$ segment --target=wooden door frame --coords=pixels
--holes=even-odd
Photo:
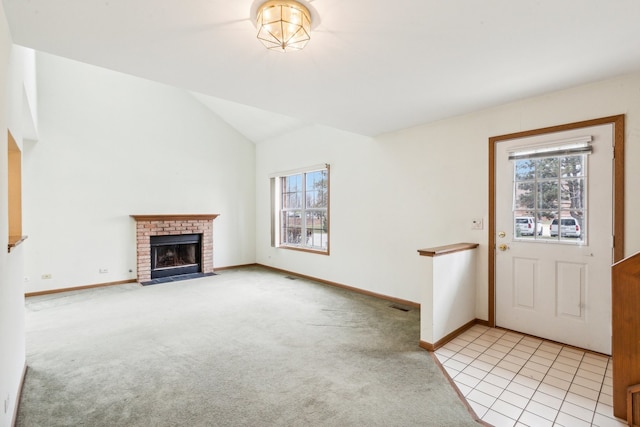
[[[570,130],[608,124],[614,124],[614,130],[613,201],[613,250],[614,262],[624,259],[624,199],[625,195],[624,186],[624,152],[625,130],[625,114],[618,115],[532,130],[497,136],[489,137],[489,204],[488,245],[489,249],[488,266],[488,323],[490,327],[496,327],[495,304],[496,293],[495,284],[495,262],[496,228],[495,219],[496,192],[495,188],[496,182],[496,163],[495,154],[497,144],[502,141],[539,135],[555,133]]]

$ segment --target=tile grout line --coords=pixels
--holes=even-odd
[[[523,366],[519,368],[518,372],[516,372],[513,378],[509,380],[508,379],[508,384],[504,387],[500,387],[501,391],[495,399],[495,401],[490,405],[492,406],[487,407],[487,412],[490,410],[494,410],[494,412],[498,413],[510,419],[514,419],[507,415],[495,410],[496,409],[492,409],[495,404],[500,398],[504,393],[506,391],[508,391],[507,388],[510,384],[514,382],[513,379],[516,375],[517,376],[524,366],[523,364]],[[513,342],[512,341],[513,345],[505,355],[502,358],[501,357],[497,363],[493,364],[493,368],[500,367],[497,365],[507,357],[516,346],[522,342],[526,336],[527,335],[521,335],[518,341]],[[488,350],[495,344],[503,338],[507,333],[508,332],[504,332],[490,345],[492,346],[487,347],[486,348],[481,354],[486,354],[486,351]],[[535,348],[533,346],[534,351],[529,356],[526,360],[525,364],[530,360],[532,355],[535,354],[535,353],[544,342],[545,341],[541,341]],[[517,417],[519,418],[513,421],[517,423],[522,415],[526,408],[526,405],[525,408],[522,408],[522,413]],[[477,339],[471,342],[474,342],[485,334],[483,332],[483,334],[476,338]],[[476,387],[473,387],[472,390],[476,390]],[[491,373],[491,371],[490,370],[487,374],[487,375]],[[529,403],[531,400],[531,398],[528,398]],[[503,400],[502,401],[506,403],[510,403]],[[477,356],[474,360],[478,360]],[[481,382],[484,380],[482,379],[479,381]],[[483,391],[477,390],[481,393]],[[529,346],[524,345],[528,348]],[[537,387],[535,391],[533,392],[537,391]],[[515,393],[513,393],[517,395],[519,394]],[[518,357],[516,356],[514,355],[514,357]],[[496,356],[492,356],[490,357],[494,357]],[[506,368],[501,368],[504,369]],[[485,377],[486,379],[486,374]],[[520,396],[523,397],[525,396]]]
[[[539,390],[540,385],[544,379],[548,374],[548,372],[551,368],[551,367],[556,361],[564,346],[561,346],[559,351],[558,352],[555,356],[553,360],[549,359],[546,360],[551,360],[551,364],[547,369],[544,375],[546,376],[540,381],[536,380],[534,380],[538,382],[538,384],[535,389],[533,389],[534,393]],[[518,341],[514,343],[514,345],[510,348],[509,352],[508,352],[504,354],[506,355],[499,359],[499,362],[495,363],[493,367],[493,368],[498,367],[499,367],[498,364],[502,361],[510,354],[512,350],[526,338],[526,335],[522,335]],[[502,390],[500,394],[496,397],[496,401],[500,400],[500,396],[502,396],[506,390],[508,392],[507,388],[510,384],[514,382],[513,380],[520,372],[524,367],[524,364],[523,366],[519,368],[512,379],[508,380],[508,384],[504,387],[500,387]],[[536,353],[545,342],[544,340],[540,340],[536,347],[529,347],[534,349],[534,350],[529,356],[526,360],[528,362],[530,361],[532,356]],[[502,339],[506,334],[508,332],[504,332],[488,347],[480,354],[485,354],[487,349],[488,350],[489,350],[491,346],[492,346]],[[532,400],[533,394],[532,397],[527,398],[527,399],[528,401],[527,405],[523,408],[521,413],[518,417],[518,419],[515,419],[514,422],[519,422],[519,421],[522,416],[522,414],[526,411],[526,407]],[[552,420],[553,424],[557,418],[558,414],[560,411],[560,409],[558,409],[555,416],[553,422]],[[487,409],[491,411],[496,402],[494,402]],[[496,412],[508,418],[513,419],[512,418],[500,412],[493,410]],[[485,334],[484,333],[478,337],[471,342],[474,342]],[[564,403],[564,398],[566,398],[566,395],[568,391],[565,391],[565,394],[562,403]],[[475,386],[470,389],[475,390],[477,390]],[[516,393],[513,394],[515,394],[522,397],[526,397],[520,395]],[[492,372],[490,370],[487,374],[487,375]],[[539,404],[546,406],[548,406],[541,403]],[[467,347],[468,345],[467,343],[467,346],[463,347],[463,349]],[[474,360],[478,360],[477,356]],[[503,402],[510,403],[508,402],[507,402],[503,400]],[[471,364],[467,364],[468,367]],[[522,384],[517,383],[516,384],[520,385]],[[476,402],[474,403],[478,403],[480,402]],[[523,385],[525,388],[526,386]],[[516,357],[518,356],[513,356]],[[525,364],[526,366],[526,361]],[[506,368],[501,368],[504,369]]]
[[[584,360],[585,354],[583,351],[579,362],[575,372],[572,377],[572,379],[569,383],[569,387],[566,391],[561,405],[556,416],[556,419],[561,412],[567,397],[572,386],[580,366],[581,365],[583,360]],[[561,350],[558,354],[562,353],[562,351],[565,347],[566,346],[562,346]],[[571,416],[574,416],[565,412],[564,413]],[[593,419],[593,413],[592,415],[592,421]],[[593,423],[594,422],[589,423],[592,425]],[[575,405],[578,406],[580,405]],[[555,420],[554,423],[555,425]]]
[[[488,364],[490,363],[479,359],[482,355],[486,355],[498,361],[490,364],[492,367],[490,371],[486,371],[481,379],[467,373],[466,375],[472,377],[479,382],[474,386],[470,387],[463,383],[460,383],[470,390],[467,395],[472,391],[476,390],[481,393],[488,394],[476,388],[480,383],[485,382],[500,389],[499,395],[495,396],[487,395],[495,399],[484,414],[486,416],[490,410],[495,412],[512,420],[516,423],[521,422],[520,420],[526,411],[528,404],[532,401],[556,411],[553,421],[546,419],[556,425],[557,420],[560,413],[573,417],[575,416],[569,413],[561,410],[566,401],[572,387],[575,383],[575,380],[578,376],[578,372],[583,364],[587,364],[596,366],[600,366],[595,363],[589,363],[586,359],[586,352],[578,349],[569,352],[576,354],[579,352],[579,358],[574,359],[566,355],[566,351],[570,348],[565,345],[560,344],[558,350],[553,359],[548,359],[542,356],[540,357],[549,361],[550,365],[545,367],[544,375],[540,381],[525,374],[520,374],[528,362],[532,362],[532,358],[541,348],[546,342],[545,340],[535,340],[540,341],[535,347],[526,345],[522,342],[528,335],[523,335],[516,341],[512,341],[508,340],[510,348],[502,357],[497,357],[486,352],[494,345],[504,340],[508,332],[504,332],[499,335],[491,334],[487,334],[489,329],[474,337],[468,337],[472,340],[460,339],[466,344],[455,344],[461,348],[453,352],[452,356],[447,358],[447,360],[451,359],[464,364],[464,368],[457,373],[463,373],[464,370],[472,365],[472,363],[479,360],[484,363]],[[497,386],[485,380],[488,375],[497,367],[499,363],[505,360],[510,355],[526,361],[519,367],[517,373],[507,368],[501,368],[514,374],[512,378],[508,380],[500,375],[492,374],[508,382],[506,386]],[[509,401],[500,399],[504,394],[507,389],[513,382],[520,386],[526,387],[533,390],[533,394],[528,398],[516,392],[510,392],[527,400],[528,401],[524,408],[520,408]],[[566,358],[576,361],[577,366],[571,366],[575,369],[571,376],[571,380],[567,380],[548,373],[556,363],[568,364],[563,363],[558,360],[561,355]],[[610,364],[610,358],[605,357],[604,373],[601,380],[597,398],[595,400],[578,393],[573,393],[584,399],[595,401],[596,407],[592,410],[577,403],[573,405],[580,408],[591,412],[591,420],[590,424],[594,425],[597,406],[603,393],[603,389],[606,378],[606,373]],[[493,409],[498,400],[500,400],[521,410],[520,414],[516,420],[503,413]],[[561,401],[558,409],[556,410],[552,407],[540,402],[534,401],[533,397],[537,392],[555,398]],[[539,390],[541,384],[546,384],[563,392],[563,398],[561,399]],[[534,350],[526,359],[522,358],[520,354],[517,355],[512,353],[516,346],[523,345]],[[552,377],[567,382],[569,387],[565,390],[551,384],[543,383],[547,377]],[[535,389],[531,388],[526,385],[519,383],[513,380],[518,375],[531,379],[537,382]],[[467,363],[452,358],[459,354],[471,360]],[[468,349],[478,354],[477,356],[471,357],[461,352],[465,349]],[[474,343],[478,346],[482,347],[484,350],[480,352],[474,349],[470,349],[469,345]],[[489,342],[488,346],[484,344],[479,344],[475,341],[484,337],[483,341]],[[470,400],[472,402],[484,406],[482,403]],[[463,395],[464,399],[469,401],[468,397]],[[484,369],[473,367],[484,372]],[[562,372],[569,373],[560,369]],[[502,351],[494,349],[496,351],[502,352]],[[588,389],[590,387],[583,386]],[[478,417],[481,419],[484,417]],[[578,417],[576,419],[582,419]]]
[[[605,381],[607,377],[606,375],[610,364],[611,362],[611,358],[608,358],[605,366],[605,370],[603,375],[603,379],[600,385],[600,388],[598,392],[598,396],[596,402],[596,407],[595,407],[592,419],[592,425],[594,424],[598,406],[600,403],[600,398],[603,393],[603,389]]]
[[[543,384],[544,379],[547,376],[549,371],[557,359],[562,350],[562,347],[559,352],[555,356],[550,365],[548,366],[544,375],[540,381],[536,380],[538,383],[532,395],[528,400],[527,404],[518,418],[515,422],[520,422],[520,419],[531,401],[533,400],[533,397],[537,391],[538,392],[541,384]],[[554,425],[560,410],[559,408],[554,418],[554,420],[550,420]],[[545,343],[544,339],[536,348],[536,351],[540,349],[540,347]],[[535,355],[535,350],[530,356],[527,362],[530,361],[532,356]],[[548,407],[554,409],[540,402],[535,402],[541,405]],[[518,375],[524,366],[523,366],[516,375]],[[540,393],[545,394],[544,392],[540,391]],[[565,396],[566,398],[566,391]]]
[[[518,372],[516,372],[514,378],[519,374],[526,364],[526,363],[530,361],[532,356],[538,349],[542,344],[541,342],[528,357],[523,365],[519,368]],[[531,400],[531,397],[527,398],[528,401],[524,408],[522,408],[521,412],[518,417],[518,418],[514,420],[517,424],[520,420],[520,419],[525,411],[528,404]],[[500,400],[500,396],[502,396],[505,392],[511,383],[515,382],[511,379],[506,387],[503,388],[502,393],[498,396],[497,400]],[[523,335],[507,354],[507,355],[511,354],[511,351],[526,337]],[[534,389],[534,395],[537,390],[537,387],[535,391]],[[518,394],[514,392],[514,394],[518,395]],[[521,385],[522,384],[516,383],[517,384]]]

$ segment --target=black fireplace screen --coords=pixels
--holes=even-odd
[[[151,278],[156,278],[186,274],[197,273],[201,271],[201,234],[190,234],[186,235],[151,236],[150,240],[151,248]]]
[[[182,244],[180,245],[166,245],[157,247],[155,253],[156,263],[154,267],[158,269],[163,268],[168,268],[189,265],[197,264],[196,255],[196,244]]]

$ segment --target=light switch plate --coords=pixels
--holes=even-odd
[[[476,219],[472,219],[472,224],[471,228],[475,230],[482,230],[483,228],[483,219],[481,218],[474,218]]]

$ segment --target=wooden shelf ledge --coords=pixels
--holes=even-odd
[[[422,256],[434,257],[439,256],[446,255],[457,252],[469,250],[477,248],[480,245],[476,243],[456,243],[458,244],[453,244],[430,248],[420,249],[419,248],[418,253]]]
[[[12,249],[20,244],[25,241],[28,237],[28,236],[24,235],[26,236],[9,236],[8,247],[8,252],[11,252]]]

